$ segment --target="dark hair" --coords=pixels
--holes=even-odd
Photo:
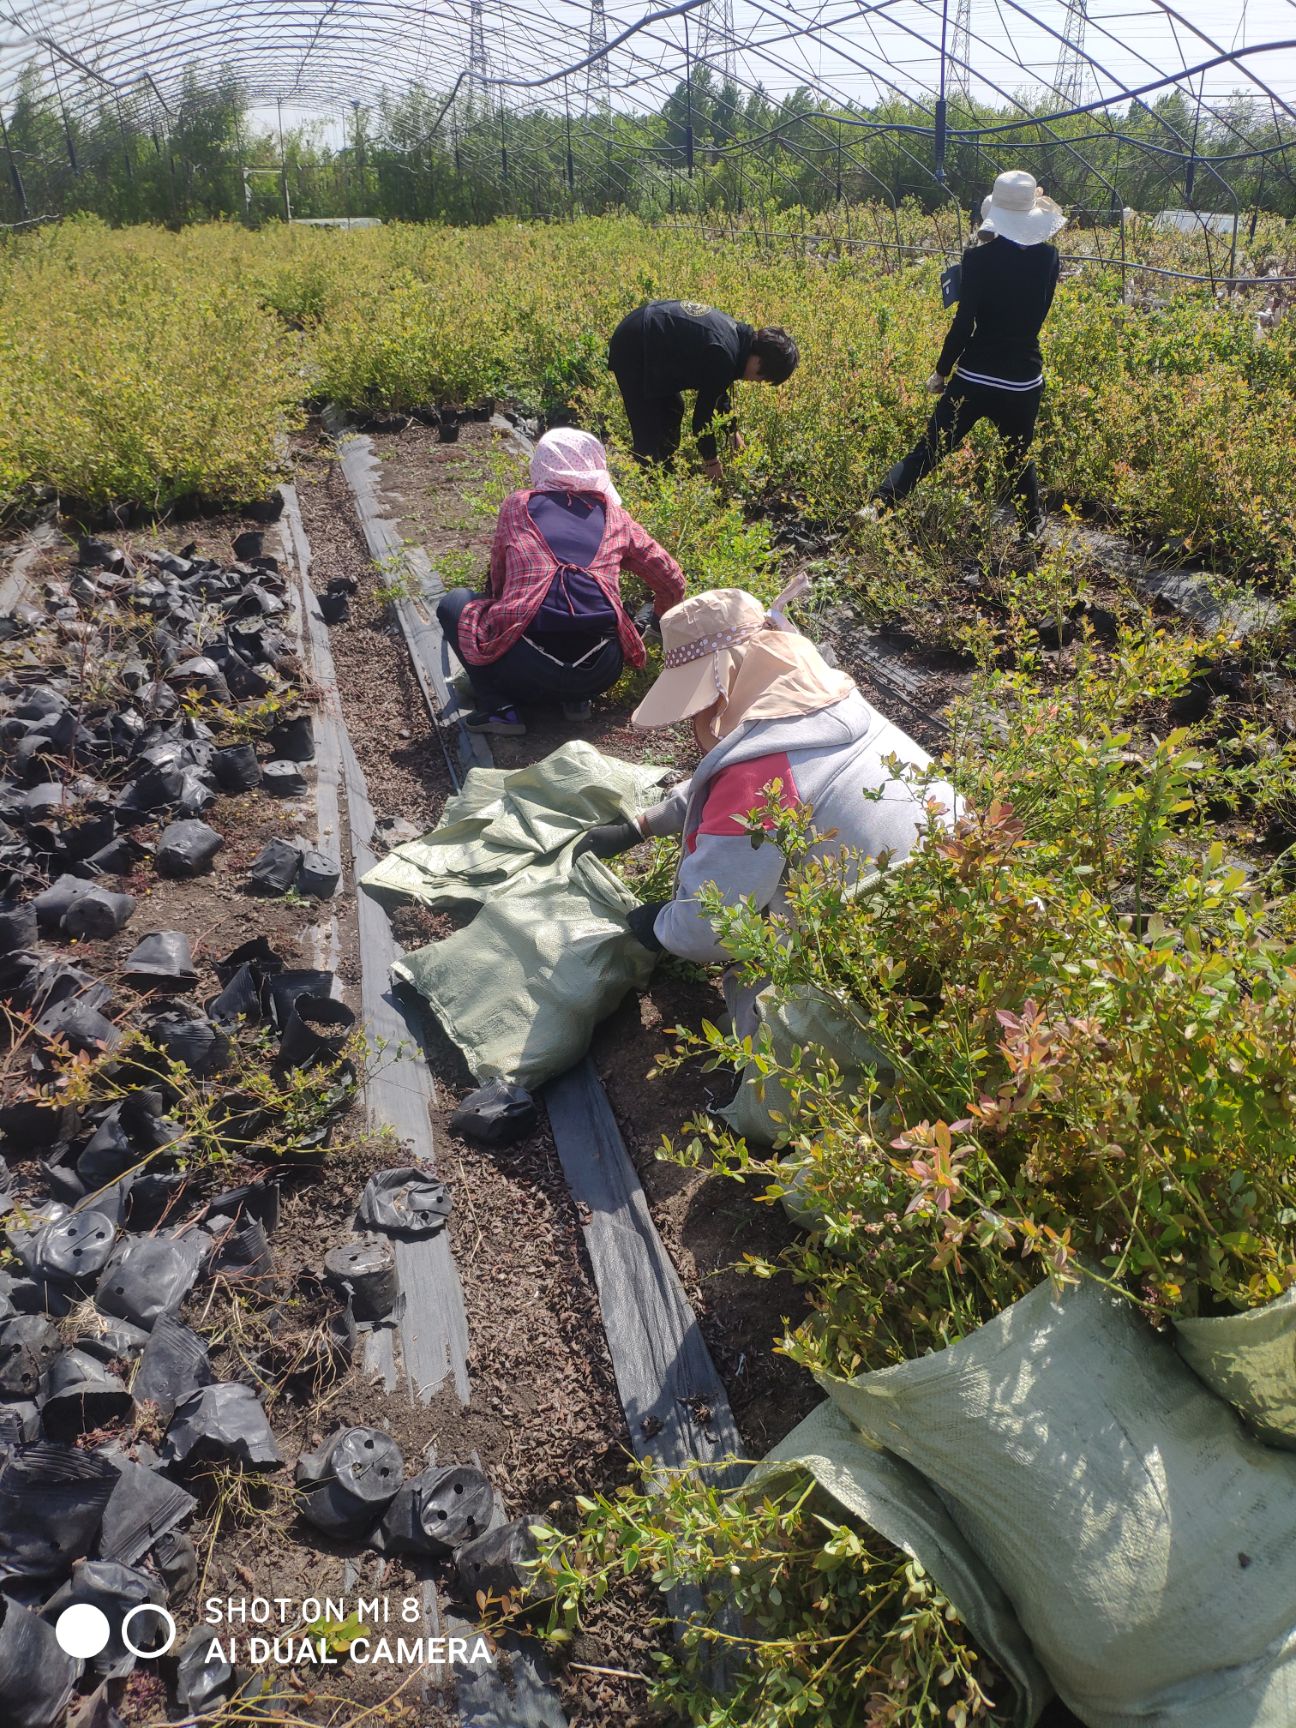
[[[762,327],[755,332],[750,354],[760,362],[760,380],[779,385],[788,379],[799,363],[799,352],[793,337],[783,327]]]

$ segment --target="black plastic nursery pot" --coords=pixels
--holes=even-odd
[[[73,899],[61,923],[65,934],[76,940],[104,940],[118,933],[134,913],[136,902],[132,896],[91,886]]]
[[[384,1553],[416,1553],[444,1559],[463,1544],[474,1540],[488,1530],[493,1510],[493,1494],[489,1481],[479,1470],[464,1466],[432,1466],[402,1486],[383,1518],[381,1534]]]
[[[222,835],[197,818],[170,823],[160,836],[155,854],[155,863],[160,874],[177,878],[195,877],[205,871],[224,842]]]
[[[326,624],[336,624],[348,621],[350,614],[349,594],[345,590],[329,591],[316,597],[320,615]]]
[[[341,874],[340,867],[324,853],[310,848],[302,856],[296,880],[297,890],[304,895],[320,899],[332,898],[337,889]]]
[[[277,896],[286,893],[296,881],[303,857],[302,849],[285,839],[271,839],[263,849],[251,866],[249,872],[249,883],[257,892]]]
[[[254,748],[249,742],[224,747],[214,752],[212,759],[212,770],[221,789],[229,794],[240,793],[256,789],[261,784],[261,768]]]
[[[307,789],[306,777],[297,763],[289,760],[272,760],[264,765],[262,772],[262,785],[270,795],[286,799],[304,796]]]
[[[432,1175],[413,1166],[405,1166],[377,1173],[366,1183],[357,1210],[357,1221],[363,1228],[393,1235],[417,1238],[434,1234],[444,1227],[451,1210],[451,1197],[445,1185]]]
[[[353,1010],[334,998],[302,993],[293,997],[280,1044],[279,1061],[284,1067],[299,1068],[338,1061],[355,1026],[356,1017]]]
[[[326,1253],[323,1263],[323,1272],[326,1283],[352,1302],[356,1320],[376,1323],[387,1318],[394,1312],[399,1292],[398,1277],[393,1250],[386,1242],[359,1241],[342,1245]]]
[[[314,761],[315,749],[312,718],[309,714],[299,713],[280,722],[269,732],[268,743],[275,759],[301,763]]]
[[[300,1508],[302,1518],[333,1537],[355,1539],[369,1535],[403,1485],[404,1463],[396,1442],[381,1430],[357,1425],[336,1430],[316,1451],[300,1456],[295,1480],[302,1493]]]
[[[522,1087],[510,1085],[495,1078],[466,1096],[453,1113],[450,1122],[451,1132],[495,1148],[510,1145],[531,1133],[538,1120],[538,1108],[532,1095]]]
[[[124,962],[124,975],[129,982],[150,987],[185,989],[197,983],[198,975],[193,963],[191,945],[187,934],[177,931],[152,932],[142,938]]]

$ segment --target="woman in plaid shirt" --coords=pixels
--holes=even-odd
[[[638,629],[622,603],[619,578],[624,568],[641,577],[652,592],[656,614],[664,612],[682,600],[685,580],[678,565],[624,509],[607,469],[604,447],[590,434],[566,428],[548,432],[538,443],[531,462],[531,487],[510,494],[500,509],[484,596],[461,587],[445,594],[436,608],[443,631],[466,671],[478,706],[465,722],[471,731],[516,737],[526,732],[516,704],[560,702],[569,719],[587,716],[591,698],[611,688],[627,663],[641,668],[646,655]]]

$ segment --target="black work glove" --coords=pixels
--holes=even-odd
[[[572,859],[576,859],[592,851],[597,858],[606,859],[620,855],[640,842],[643,838],[636,824],[627,820],[596,826],[588,830],[575,845]]]
[[[653,927],[658,915],[669,902],[663,901],[637,906],[627,914],[627,923],[630,930],[643,947],[653,954],[663,952],[663,944],[657,939]]]
[[[638,609],[634,616],[633,623],[641,638],[653,637],[660,640],[659,620],[657,615],[655,601],[649,599]]]

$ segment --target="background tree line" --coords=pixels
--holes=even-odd
[[[387,220],[488,221],[498,216],[546,217],[624,209],[647,217],[794,207],[813,214],[841,205],[914,200],[929,211],[975,204],[1001,167],[1027,163],[1081,221],[1110,222],[1124,205],[1148,212],[1173,207],[1296,215],[1296,133],[1243,96],[1202,110],[1179,91],[1113,114],[1021,119],[1019,109],[951,101],[942,179],[938,179],[932,108],[897,100],[865,110],[829,104],[805,86],[777,100],[698,68],[653,112],[632,113],[502,105],[462,90],[453,96],[417,87],[375,108],[356,104],[346,116],[344,143],[327,142],[321,127],[286,128],[267,127],[232,72],[205,84],[192,68],[177,100],[95,96],[72,107],[32,64],[0,111],[0,220],[7,224],[86,211],[117,224],[233,218],[258,223],[283,217],[377,216]]]

